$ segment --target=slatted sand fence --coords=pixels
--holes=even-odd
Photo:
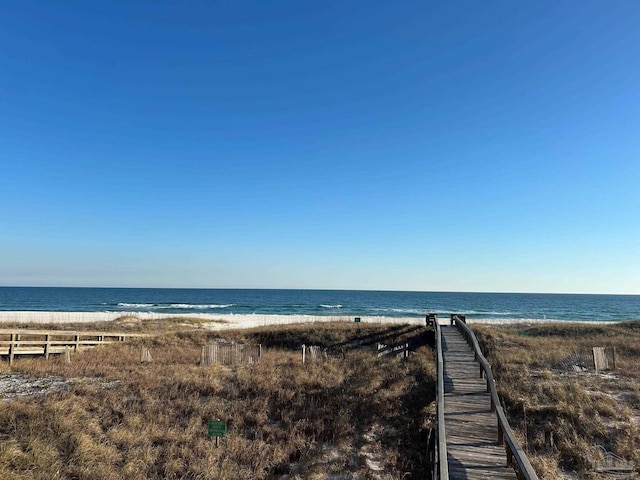
[[[201,356],[201,365],[208,366],[215,364],[228,365],[251,365],[259,362],[262,355],[262,344],[255,345],[235,343],[219,342],[215,342],[202,347]]]
[[[444,412],[447,444],[449,478],[454,480],[463,479],[500,479],[537,480],[537,476],[511,430],[499,400],[490,366],[482,354],[474,334],[465,323],[463,317],[451,316],[455,326],[441,326],[444,370]]]

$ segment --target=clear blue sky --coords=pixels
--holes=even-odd
[[[328,288],[411,290],[640,293],[640,4],[636,0],[598,1],[367,1],[38,2],[18,0],[3,2],[0,29],[0,285]]]

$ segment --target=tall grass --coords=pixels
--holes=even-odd
[[[545,324],[538,326],[512,326],[494,327],[474,325],[474,329],[493,368],[500,394],[511,423],[529,452],[532,461],[542,478],[553,479],[560,478],[562,471],[588,472],[601,457],[600,446],[640,466],[640,433],[637,420],[640,416],[640,389],[637,380],[640,376],[640,321],[611,325]],[[564,372],[553,368],[573,352],[588,351],[595,346],[617,347],[617,371],[599,375],[592,372]]]
[[[432,413],[430,407],[434,389],[433,353],[423,340],[425,329],[413,330],[371,325],[315,325],[214,333],[198,331],[169,331],[161,336],[102,347],[74,354],[69,365],[60,358],[17,359],[12,370],[35,376],[57,375],[72,380],[67,390],[46,395],[11,400],[0,407],[0,479],[223,479],[320,478],[341,474],[353,478],[426,478],[429,469],[426,446]],[[230,340],[263,342],[263,358],[259,364],[239,367],[199,367],[200,347],[220,335]],[[376,339],[416,339],[415,348],[407,361],[394,358],[378,358],[363,346],[374,344]],[[346,359],[302,365],[298,348],[303,342],[346,348]],[[218,448],[207,436],[207,421],[213,419],[228,420],[229,432]],[[140,364],[140,347],[149,346],[154,360],[151,364]],[[372,469],[371,457],[379,470]]]

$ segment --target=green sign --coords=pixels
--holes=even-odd
[[[354,320],[355,323],[360,323],[361,319],[360,317],[355,317]]]
[[[226,421],[216,421],[210,420],[208,423],[208,437],[222,437],[226,434],[227,430],[227,425]]]

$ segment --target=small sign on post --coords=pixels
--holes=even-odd
[[[227,431],[227,425],[226,421],[219,421],[209,420],[208,425],[208,434],[209,438],[214,437],[216,442],[216,448],[219,443],[219,438],[225,436]]]
[[[361,318],[359,317],[355,317],[354,319],[354,323],[359,323],[361,322]]]

